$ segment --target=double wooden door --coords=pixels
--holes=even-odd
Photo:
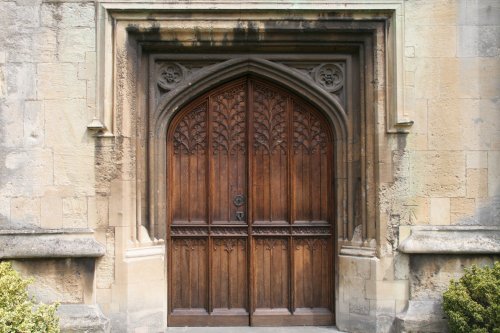
[[[168,322],[170,326],[280,325],[328,325],[334,323],[333,252],[332,144],[333,140],[328,121],[319,112],[296,96],[274,85],[249,76],[226,84],[198,98],[178,113],[171,123],[167,141],[169,189],[168,265],[169,296]]]

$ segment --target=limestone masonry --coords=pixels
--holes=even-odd
[[[446,323],[441,308],[441,295],[452,278],[457,278],[472,264],[489,265],[500,259],[500,2],[496,0],[349,0],[273,1],[179,0],[0,0],[0,260],[12,260],[17,271],[37,279],[29,291],[41,302],[59,301],[62,332],[163,332],[169,325],[169,282],[170,211],[171,181],[167,139],[173,117],[194,98],[242,76],[258,77],[285,88],[323,112],[330,121],[333,135],[332,190],[328,205],[334,212],[331,219],[334,240],[330,259],[333,265],[332,308],[337,329],[347,332],[446,332]]]

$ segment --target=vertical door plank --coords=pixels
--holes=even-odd
[[[254,212],[255,216],[254,220],[261,223],[275,221],[284,223],[287,219],[287,200],[288,196],[287,173],[287,119],[286,107],[287,97],[285,93],[274,87],[268,86],[258,82],[254,82],[252,99],[253,119],[253,134],[252,143],[255,151],[253,158],[255,183],[254,194],[255,208]]]
[[[210,107],[212,123],[211,143],[213,154],[211,158],[214,172],[213,183],[214,194],[212,220],[216,223],[226,224],[231,222],[244,223],[245,218],[238,222],[235,211],[245,211],[245,203],[236,208],[234,201],[235,195],[242,195],[246,197],[246,167],[245,163],[246,149],[246,84],[238,84],[235,86],[231,86],[215,93],[210,98]]]

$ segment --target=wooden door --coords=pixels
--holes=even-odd
[[[334,323],[333,264],[333,222],[332,135],[327,121],[317,110],[284,89],[255,78],[246,77],[222,86],[198,98],[178,113],[171,124],[167,140],[169,189],[168,209],[169,213],[168,244],[169,299],[168,322],[170,326],[279,325],[329,325]]]

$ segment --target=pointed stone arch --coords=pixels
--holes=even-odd
[[[350,128],[346,111],[337,100],[314,81],[295,71],[286,66],[267,60],[255,57],[238,57],[210,66],[194,74],[185,82],[179,85],[161,98],[157,106],[150,115],[149,122],[151,146],[149,150],[150,172],[150,201],[152,205],[151,215],[150,234],[163,239],[165,232],[166,208],[166,195],[168,188],[166,173],[167,152],[165,142],[169,125],[175,114],[191,101],[206,92],[211,90],[224,83],[246,75],[252,75],[281,86],[304,99],[319,110],[329,121],[333,132],[334,142],[335,188],[334,192],[336,211],[334,222],[337,230],[344,228],[347,221],[347,208],[350,204],[349,200],[350,182],[352,167],[348,160],[348,155],[350,150],[351,136]]]

